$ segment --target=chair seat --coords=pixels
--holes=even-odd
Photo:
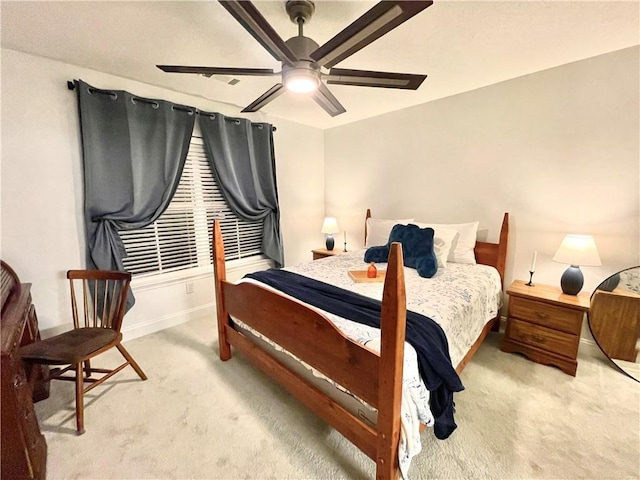
[[[122,337],[121,333],[109,328],[95,328],[91,327],[76,329],[21,347],[20,354],[23,359],[37,363],[44,363],[54,365],[76,364],[84,360],[95,352],[102,349],[106,346],[112,346],[121,341]]]

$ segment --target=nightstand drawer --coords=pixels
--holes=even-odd
[[[514,296],[509,299],[509,316],[528,321],[550,328],[577,335],[580,331],[584,314],[582,311],[573,310],[563,307],[537,301]]]
[[[509,339],[516,341],[551,352],[571,358],[576,358],[578,349],[578,342],[579,338],[577,335],[569,334],[527,322],[514,319],[510,319],[509,329],[507,333]]]

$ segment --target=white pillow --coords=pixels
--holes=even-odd
[[[436,231],[442,229],[453,230],[457,232],[457,236],[453,241],[448,257],[448,261],[455,263],[476,264],[474,250],[477,237],[477,232],[479,225],[479,221],[455,224],[419,224],[423,228],[428,225]]]
[[[443,239],[438,237],[434,237],[434,251],[437,261],[438,269],[446,268],[449,249],[447,249],[446,245]]]
[[[413,221],[413,219],[400,219],[396,220],[388,219],[382,219],[370,217],[366,221],[367,233],[365,241],[365,247],[378,246],[387,245],[390,233],[394,225],[399,224],[406,225]]]
[[[421,228],[426,228],[430,227],[434,229],[434,249],[439,268],[446,268],[446,263],[450,254],[451,249],[459,234],[456,230],[441,227],[435,228],[433,224],[413,222],[413,223]]]

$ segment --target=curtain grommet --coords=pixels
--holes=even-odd
[[[142,98],[137,98],[137,99],[133,96],[132,95],[130,99],[132,104],[137,105],[137,100],[141,103],[143,103],[150,104],[154,109],[158,109],[160,105],[157,101],[144,99]]]
[[[118,95],[116,92],[105,90],[100,90],[92,87],[88,87],[87,90],[88,94],[92,96],[96,93],[100,93],[108,95],[114,100],[118,100]]]

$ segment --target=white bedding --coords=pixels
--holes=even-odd
[[[407,309],[424,315],[439,323],[448,337],[451,359],[454,366],[458,364],[478,337],[485,324],[497,315],[502,299],[500,278],[497,269],[483,265],[448,263],[446,268],[440,269],[432,279],[421,278],[414,269],[404,268]],[[402,475],[406,479],[411,458],[421,451],[419,423],[432,427],[434,420],[429,408],[429,393],[420,377],[415,350],[406,342],[403,375],[403,393],[401,411],[402,428],[399,450],[399,462]],[[383,283],[355,283],[348,274],[348,270],[365,270],[367,265],[363,260],[365,250],[358,250],[294,266],[286,269],[378,300],[382,298]],[[377,351],[379,347],[380,330],[347,320],[326,312],[322,312],[348,337]],[[378,270],[386,269],[386,263],[377,263]],[[318,372],[313,372],[317,376],[324,377]]]

